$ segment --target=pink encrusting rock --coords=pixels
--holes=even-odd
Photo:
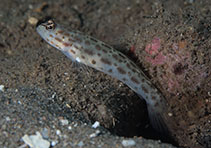
[[[146,45],[145,49],[146,53],[150,54],[144,58],[146,58],[146,62],[147,61],[153,65],[160,65],[164,64],[166,57],[162,54],[163,53],[159,51],[161,46],[161,42],[159,38],[157,37],[155,37],[150,44]]]
[[[210,62],[211,52],[210,48],[211,46],[211,36],[205,33],[202,28],[206,28],[208,24],[201,27],[199,27],[197,22],[194,22],[191,27],[182,23],[174,24],[174,20],[169,18],[163,18],[160,22],[150,20],[150,28],[147,24],[144,25],[137,29],[140,34],[134,37],[138,38],[134,44],[136,49],[135,53],[140,63],[156,86],[162,93],[166,97],[168,104],[169,117],[168,118],[169,124],[172,134],[177,137],[180,144],[188,143],[192,145],[193,138],[196,142],[200,136],[196,134],[192,134],[197,130],[202,129],[202,121],[209,121],[203,118],[205,114],[211,112],[211,106],[206,103],[211,101],[209,94],[211,86],[211,66]],[[196,124],[195,128],[191,127]],[[165,24],[168,20],[169,24]],[[148,26],[145,29],[143,26]],[[203,134],[206,134],[205,129]],[[209,123],[203,123],[206,125]]]
[[[147,45],[146,44],[145,50],[148,54],[152,55],[152,56],[160,52],[157,50],[159,50],[161,46],[161,42],[159,37],[154,37],[151,43]]]

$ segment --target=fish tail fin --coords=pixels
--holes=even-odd
[[[166,124],[166,120],[163,110],[155,108],[154,105],[149,104],[147,105],[149,120],[150,118],[150,122],[153,128],[157,131],[163,134],[168,135],[169,135],[169,131],[167,126]]]

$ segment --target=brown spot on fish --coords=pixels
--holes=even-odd
[[[70,49],[70,52],[74,54],[76,53],[74,50]]]
[[[95,47],[97,50],[101,50],[101,49],[100,45],[96,45]]]
[[[101,50],[105,53],[107,53],[107,50],[103,49]]]
[[[100,69],[101,70],[103,71],[103,68],[101,66]]]
[[[127,63],[126,65],[130,70],[131,68],[131,67],[129,63]]]
[[[46,40],[49,41],[48,37]]]
[[[142,89],[146,94],[150,92],[142,85]]]
[[[62,39],[66,38],[64,37],[66,36],[62,36]]]
[[[49,35],[52,39],[53,35],[52,34]]]
[[[105,63],[103,64],[111,65],[111,62],[106,58],[101,58],[101,62]]]
[[[128,79],[124,78],[121,80],[125,81]]]
[[[59,41],[57,42],[62,42],[62,40],[56,37],[55,36],[55,40]]]
[[[154,96],[151,97],[152,100],[156,100],[156,97]]]
[[[112,57],[116,60],[118,60],[118,56],[115,54],[113,54]]]
[[[75,41],[82,42],[81,38],[80,38],[77,36],[74,37]]]
[[[65,32],[64,35],[68,37],[70,36],[70,34]]]
[[[157,102],[153,105],[156,107],[160,106],[159,105],[159,103]]]
[[[123,68],[119,67],[117,67],[118,72],[121,74],[126,74],[126,72]]]
[[[55,46],[59,48],[60,47],[57,43]]]
[[[137,84],[141,83],[137,80],[137,78],[133,76],[132,78],[131,76],[131,81],[132,81]]]
[[[85,42],[86,45],[90,45],[90,43],[87,39]]]
[[[49,42],[54,45],[55,45],[53,41]]]
[[[71,46],[73,45],[65,42],[62,44],[66,47]]]
[[[73,45],[74,47],[75,48],[79,50],[80,49],[77,45]]]
[[[123,62],[121,59],[118,60],[120,63]]]
[[[68,38],[68,41],[73,42],[74,42],[76,41],[71,38]]]
[[[82,55],[81,58],[84,59],[85,59],[85,56]]]
[[[109,53],[112,54],[113,54],[113,50],[109,50]]]
[[[91,61],[92,64],[96,64],[96,61],[94,60]]]
[[[111,73],[112,73],[112,69],[109,69],[108,72]]]
[[[63,32],[65,31],[61,30],[56,31],[60,34],[65,33]]]
[[[92,56],[93,54],[94,56],[94,52],[93,51],[89,49],[85,49],[84,52],[87,53],[87,54]]]

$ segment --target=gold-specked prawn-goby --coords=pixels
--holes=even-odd
[[[46,22],[42,23],[37,26],[37,31],[44,40],[54,47],[61,51],[69,58],[73,61],[76,61],[91,67],[111,76],[121,81],[138,94],[141,98],[145,99],[147,106],[150,120],[153,127],[162,132],[166,128],[163,121],[163,113],[166,109],[166,100],[158,90],[149,80],[139,67],[133,62],[123,54],[115,49],[109,45],[90,36],[84,34],[78,31],[68,31],[64,29],[64,28],[57,24],[53,20],[49,20]]]

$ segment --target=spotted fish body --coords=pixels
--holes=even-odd
[[[162,131],[164,127],[164,123],[162,117],[163,112],[166,107],[165,99],[161,94],[153,85],[141,70],[129,59],[123,54],[103,42],[96,39],[90,36],[84,34],[78,31],[67,31],[63,28],[55,23],[51,20],[43,23],[37,26],[37,31],[43,39],[49,43],[49,44],[63,52],[65,55],[73,61],[77,61],[107,74],[121,81],[129,87],[134,91],[146,101],[150,119],[152,124],[157,130]]]

